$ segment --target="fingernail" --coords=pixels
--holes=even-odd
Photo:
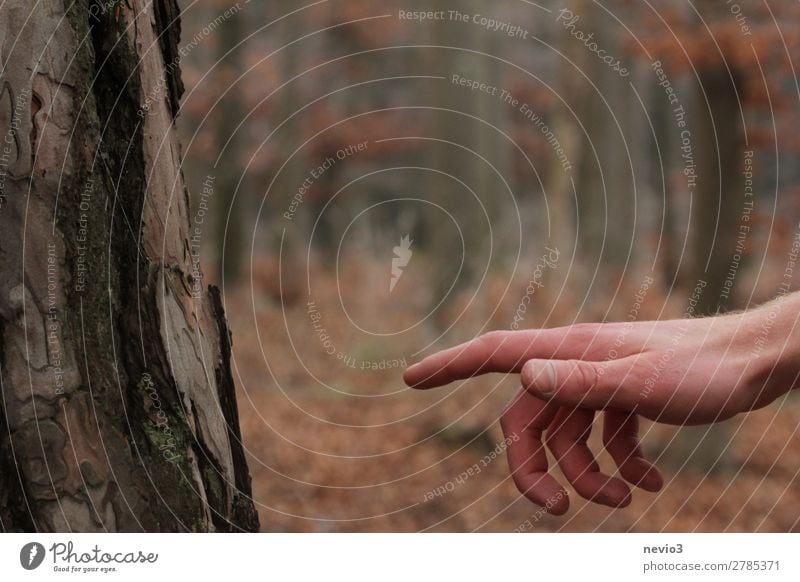
[[[549,398],[554,394],[556,386],[556,378],[554,366],[550,361],[544,360],[532,360],[523,365],[522,378],[526,388],[535,392],[539,395],[545,398]]]

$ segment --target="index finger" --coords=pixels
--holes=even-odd
[[[503,373],[519,373],[525,362],[530,359],[593,359],[596,346],[608,333],[610,324],[580,324],[567,327],[537,330],[511,331],[498,331],[490,332],[470,341],[434,354],[407,369],[404,374],[404,382],[413,388],[424,389],[444,385],[454,381],[492,372]]]

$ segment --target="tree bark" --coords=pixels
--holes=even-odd
[[[0,208],[0,376],[0,530],[9,531],[252,531],[258,527],[240,435],[234,386],[229,365],[231,342],[217,289],[205,287],[190,250],[189,201],[181,173],[180,151],[173,124],[182,90],[178,64],[179,10],[175,0],[113,2],[8,0],[0,6],[2,81],[0,99],[0,180],[3,204]]]

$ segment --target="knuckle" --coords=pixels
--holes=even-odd
[[[524,495],[528,492],[528,488],[525,483],[524,480],[517,470],[512,475],[513,481],[517,490]]]
[[[754,409],[756,403],[752,395],[751,391],[745,389],[740,381],[730,392],[722,407],[721,413],[727,418],[734,416],[739,413]]]
[[[501,342],[502,342],[506,334],[506,332],[498,330],[494,330],[486,332],[479,336],[477,340],[480,345],[488,347],[495,346]]]
[[[568,343],[576,345],[587,345],[595,339],[599,330],[599,324],[581,323],[579,324],[575,324],[568,327],[565,335],[565,339]]]
[[[545,434],[541,437],[548,449],[553,450],[557,448],[560,440],[558,428],[554,428],[545,432]]]
[[[568,360],[569,370],[567,376],[561,382],[561,389],[566,391],[567,394],[574,396],[579,396],[592,391],[598,386],[598,374],[597,367],[591,363],[581,360]]]
[[[478,336],[475,340],[475,355],[480,360],[481,364],[485,365],[499,352],[506,337],[506,332],[500,331],[490,331]]]

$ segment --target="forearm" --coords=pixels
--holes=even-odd
[[[747,313],[750,318],[750,329],[747,335],[750,342],[750,364],[753,369],[752,388],[756,393],[756,408],[767,404],[790,390],[800,387],[798,380],[800,373],[800,291],[778,298]]]

